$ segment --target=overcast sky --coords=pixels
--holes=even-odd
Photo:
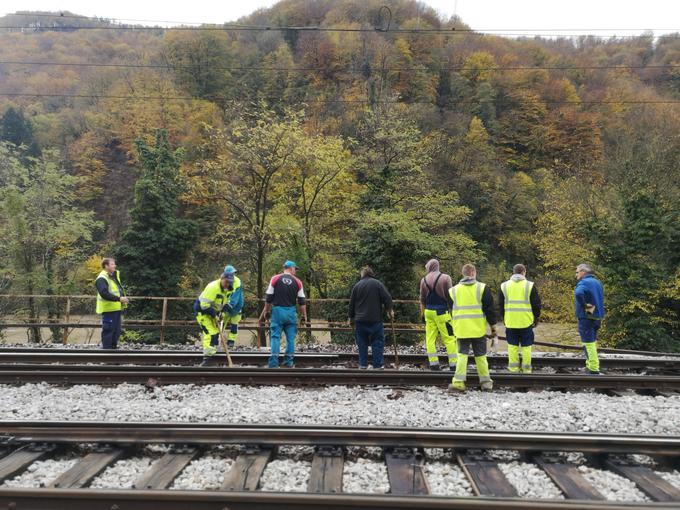
[[[455,13],[474,29],[484,31],[544,31],[557,34],[574,34],[573,29],[604,35],[635,35],[646,29],[654,30],[655,35],[680,31],[680,0],[572,0],[560,2],[547,0],[425,0],[426,4],[430,5],[447,17]],[[0,13],[5,14],[21,10],[42,10],[51,11],[66,10],[83,15],[132,20],[169,21],[189,23],[217,23],[234,21],[258,8],[271,6],[275,0],[225,0],[221,2],[213,0],[195,0],[180,2],[146,2],[138,0],[97,1],[87,0],[1,0]]]

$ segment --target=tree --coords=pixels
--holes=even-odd
[[[6,141],[11,143],[18,147],[23,145],[26,149],[23,152],[28,156],[39,156],[39,150],[33,134],[33,128],[30,122],[24,115],[23,110],[18,110],[10,106],[5,112],[0,120],[0,141]]]
[[[642,350],[679,351],[680,347],[676,335],[680,327],[680,320],[677,313],[680,308],[680,302],[669,283],[677,278],[678,266],[680,262],[680,223],[677,210],[673,212],[651,193],[643,189],[626,190],[621,197],[622,209],[620,216],[608,217],[593,224],[592,229],[596,244],[597,262],[604,276],[607,292],[607,314],[603,333],[619,347]]]
[[[31,294],[55,294],[67,289],[69,270],[75,266],[78,260],[84,259],[84,250],[92,239],[92,232],[101,225],[93,220],[93,212],[83,211],[76,207],[77,190],[79,179],[71,175],[60,166],[57,151],[45,151],[38,160],[7,144],[0,144],[0,158],[4,163],[3,167],[4,173],[0,189],[0,234],[4,240],[1,251],[3,272],[11,279],[13,292]],[[38,318],[38,305],[32,297],[28,299],[28,315],[32,323]],[[56,318],[60,309],[54,301],[48,299],[48,318]],[[29,332],[29,342],[41,342],[40,328],[31,328]],[[54,328],[53,339],[58,336],[59,328]]]
[[[116,248],[116,256],[123,272],[123,284],[130,294],[145,296],[177,296],[187,256],[195,240],[196,226],[193,221],[183,218],[179,198],[183,190],[183,184],[179,176],[179,167],[184,152],[180,149],[172,151],[165,130],[157,130],[155,147],[151,147],[141,140],[137,142],[141,171],[135,187],[134,205],[131,211],[131,223],[122,235],[121,241]],[[131,304],[131,311],[141,319],[159,319],[159,304],[148,300]]]

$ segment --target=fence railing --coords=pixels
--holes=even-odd
[[[27,329],[52,328],[54,337],[59,335],[63,344],[67,344],[69,337],[75,329],[102,327],[99,322],[77,320],[73,321],[74,317],[91,316],[94,312],[96,295],[16,294],[0,294],[0,328],[23,328]],[[132,315],[135,303],[146,301],[158,302],[159,319],[147,319],[125,318],[125,329],[150,329],[159,331],[159,343],[165,343],[167,331],[171,329],[197,329],[196,320],[186,320],[186,312],[183,318],[169,318],[169,303],[193,302],[196,297],[180,296],[129,296]],[[313,332],[348,333],[354,330],[345,321],[336,319],[343,315],[339,309],[331,310],[325,305],[348,305],[349,299],[344,298],[312,298],[306,300],[308,317],[313,321],[302,331]],[[258,347],[266,343],[266,326],[258,321],[243,320],[238,327],[243,330],[257,332]],[[393,333],[407,334],[424,333],[422,324],[395,321],[391,326]],[[396,299],[395,303],[397,312],[404,307],[414,307],[414,312],[420,301]],[[264,301],[253,298],[248,303],[259,305]]]

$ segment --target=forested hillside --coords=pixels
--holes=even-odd
[[[1,291],[36,293],[88,292],[101,255],[117,256],[133,293],[162,295],[193,295],[227,263],[235,264],[251,297],[263,293],[263,284],[286,257],[296,260],[312,297],[346,297],[359,267],[370,262],[396,298],[415,298],[424,262],[436,255],[455,277],[464,261],[480,267],[480,278],[496,291],[514,263],[524,263],[541,291],[547,321],[571,320],[575,264],[590,261],[606,285],[609,312],[603,336],[612,344],[643,349],[680,350],[680,36],[617,38],[510,38],[476,34],[459,19],[441,20],[433,10],[410,0],[286,0],[239,21],[240,28],[213,26],[150,29],[75,16],[28,13],[0,18],[0,169]],[[319,30],[279,29],[275,27],[323,27]]]

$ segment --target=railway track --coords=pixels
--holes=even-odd
[[[302,509],[314,510],[372,508],[544,509],[585,508],[598,509],[679,508],[680,488],[670,484],[658,473],[680,458],[680,437],[591,434],[466,431],[441,429],[324,427],[288,425],[240,425],[79,422],[0,422],[0,482],[22,476],[37,461],[70,454],[76,461],[44,483],[47,487],[27,488],[0,487],[0,509],[93,510],[199,509],[203,510]],[[285,444],[312,447],[304,454],[310,463],[305,493],[268,493],[260,491],[263,474],[272,460],[289,454],[279,448]],[[538,467],[559,489],[565,500],[528,500],[520,497],[516,487],[505,477],[497,450],[509,451]],[[356,458],[356,447],[376,447],[381,450],[372,457],[385,466],[389,482],[388,495],[345,494],[345,466]],[[585,454],[589,465],[627,478],[651,501],[644,504],[607,502],[599,489],[566,457],[570,451]],[[218,448],[230,459],[230,466],[214,490],[174,490],[173,482],[194,462]],[[151,464],[137,476],[129,489],[94,489],[89,486],[116,463],[141,452],[153,444],[166,445]],[[444,448],[444,461],[463,474],[472,491],[469,497],[433,496],[425,465],[432,461],[428,448]],[[633,454],[651,455],[657,464],[642,465],[635,462]]]
[[[0,384],[50,383],[55,384],[86,384],[107,385],[127,383],[155,386],[173,384],[237,384],[257,386],[280,385],[309,386],[342,385],[368,385],[393,387],[416,386],[436,386],[445,387],[451,382],[452,372],[393,370],[370,370],[299,368],[292,369],[193,367],[80,365],[1,365],[0,370]],[[680,391],[680,376],[591,375],[579,374],[525,374],[491,373],[496,388],[521,388],[566,389],[633,390],[659,393]],[[478,387],[478,377],[472,372],[467,379],[470,388]]]
[[[65,365],[95,363],[105,364],[162,365],[197,366],[202,360],[202,354],[197,351],[160,351],[137,350],[123,351],[58,349],[0,348],[0,364],[60,364]],[[680,375],[680,360],[651,358],[614,358],[602,357],[600,363],[603,370],[655,372]],[[317,367],[333,365],[345,365],[349,367],[357,365],[357,354],[349,352],[325,353],[303,353],[296,354],[296,365],[300,367]],[[583,368],[584,359],[579,357],[535,356],[532,361],[535,368],[552,368],[556,370],[570,370]],[[266,365],[269,353],[254,351],[235,351],[231,355],[236,364],[247,365]],[[399,363],[407,365],[426,365],[426,356],[422,354],[410,354],[399,354]],[[488,358],[490,367],[497,369],[507,368],[508,361],[507,356],[491,355]],[[385,353],[385,361],[389,366],[395,363],[394,354]],[[218,364],[224,364],[225,360],[223,356],[217,356]],[[448,360],[441,355],[440,363],[445,366]]]

